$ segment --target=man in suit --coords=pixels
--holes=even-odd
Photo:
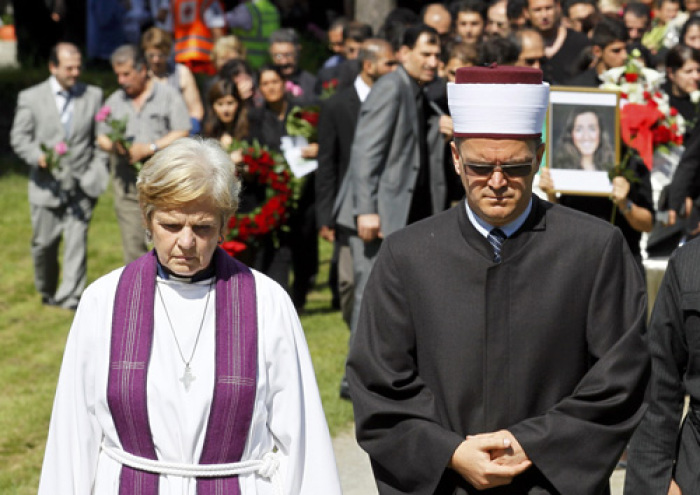
[[[108,184],[107,156],[95,147],[96,127],[94,119],[102,103],[102,89],[77,82],[81,72],[81,55],[75,44],[59,43],[51,49],[49,64],[51,75],[49,79],[20,93],[11,133],[11,144],[15,152],[30,168],[29,193],[32,227],[32,252],[35,274],[35,285],[45,304],[75,309],[86,283],[87,232],[96,200]],[[51,150],[61,141],[67,145],[68,154],[62,157],[57,167],[50,169],[51,161],[42,150],[42,145]],[[58,249],[62,237],[64,245],[63,274],[60,287],[58,283],[59,270]]]
[[[475,494],[479,492],[503,495],[609,494],[609,477],[641,416],[650,360],[645,346],[646,294],[643,278],[619,230],[604,220],[540,200],[531,190],[544,150],[541,131],[549,101],[549,89],[537,68],[503,67],[460,67],[447,93],[456,137],[451,146],[454,167],[464,186],[466,198],[449,210],[395,232],[384,241],[368,282],[347,366],[359,445],[368,452],[380,494]]]
[[[318,129],[319,149],[318,158],[318,169],[316,173],[316,210],[320,236],[327,241],[334,242],[334,257],[337,261],[338,283],[341,310],[345,321],[350,326],[354,293],[352,260],[348,241],[350,233],[356,234],[355,229],[349,230],[341,226],[337,228],[333,208],[338,193],[347,171],[352,145],[361,104],[367,97],[374,83],[381,77],[391,72],[396,68],[397,62],[394,51],[390,43],[381,39],[369,38],[362,43],[358,58],[362,69],[352,85],[339,91],[326,101],[321,111]],[[347,395],[345,390],[341,390],[341,395]]]
[[[351,333],[355,329],[365,283],[383,237],[409,224],[443,210],[446,204],[446,189],[443,163],[445,138],[440,127],[441,117],[424,93],[424,87],[436,78],[440,49],[440,41],[437,32],[429,26],[419,24],[410,27],[405,31],[398,57],[403,63],[394,72],[378,80],[361,107],[347,175],[336,202],[337,224],[358,231],[349,240],[353,261],[355,292],[353,312],[351,319]]]

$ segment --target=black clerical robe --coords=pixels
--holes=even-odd
[[[608,494],[608,479],[633,430],[641,418],[643,397],[648,373],[648,357],[643,338],[646,315],[646,297],[642,277],[619,230],[591,216],[534,198],[533,209],[523,227],[504,243],[501,264],[494,264],[490,244],[470,223],[463,204],[397,232],[385,240],[365,290],[359,325],[349,358],[347,374],[354,406],[358,441],[369,454],[380,494],[461,494],[478,492],[446,465],[457,447],[467,435],[507,429],[514,434],[534,464],[510,485],[486,492],[502,494]]]
[[[656,300],[649,327],[648,341],[652,362],[652,375],[649,388],[649,409],[630,443],[624,495],[649,495],[666,494],[672,477],[684,494],[700,494],[700,239],[696,239],[677,249],[671,258]],[[686,394],[690,396],[690,409],[682,422]]]

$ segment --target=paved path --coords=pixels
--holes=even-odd
[[[338,434],[333,440],[334,449],[338,466],[344,495],[377,495],[377,490],[372,478],[371,469],[367,455],[359,447],[356,442],[353,429]],[[612,495],[622,495],[624,479],[624,470],[616,470],[611,478]]]

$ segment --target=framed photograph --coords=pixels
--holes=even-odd
[[[587,88],[553,86],[550,91],[550,102],[547,115],[546,132],[546,165],[549,167],[555,190],[563,194],[596,195],[607,196],[612,192],[612,186],[608,177],[608,172],[620,159],[620,127],[619,94],[615,91]]]

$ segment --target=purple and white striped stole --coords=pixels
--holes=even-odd
[[[257,363],[257,309],[254,277],[247,267],[218,248],[214,254],[216,278],[216,375],[210,414],[200,464],[234,463],[240,461],[247,440],[255,402]],[[147,371],[153,336],[153,316],[156,276],[156,252],[150,252],[125,267],[119,282],[114,307],[107,400],[122,447],[128,453],[157,461],[148,418],[146,394]],[[119,494],[157,495],[160,475],[122,466]],[[224,478],[201,478],[197,480],[197,495],[241,494],[237,476]]]

